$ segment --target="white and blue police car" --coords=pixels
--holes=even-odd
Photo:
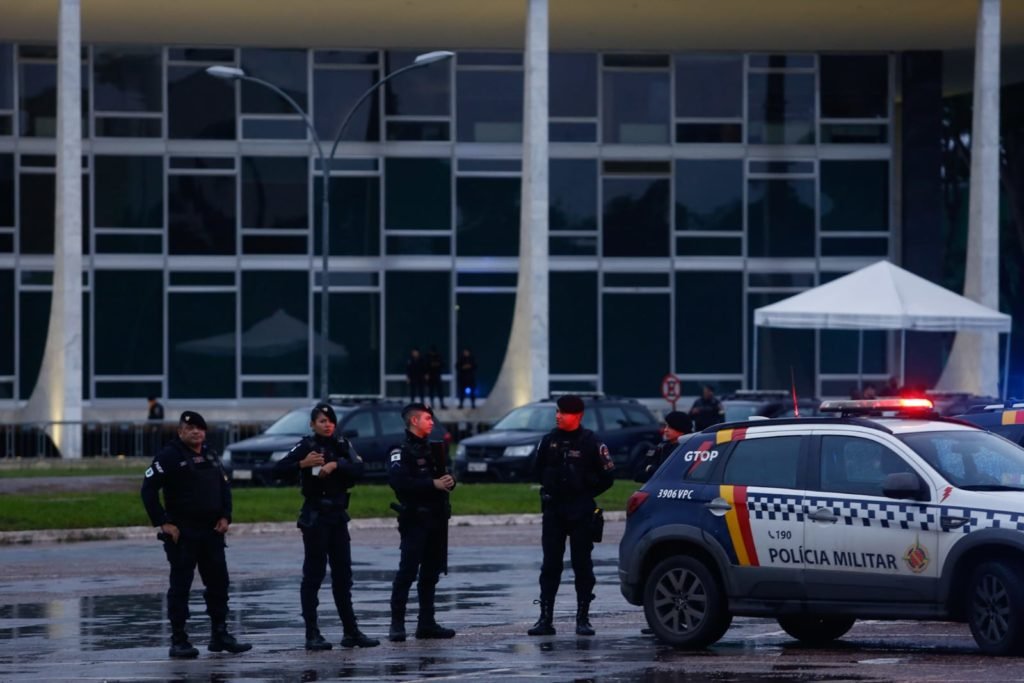
[[[721,424],[687,437],[643,488],[628,500],[626,528],[618,551],[621,592],[630,603],[643,606],[647,622],[660,640],[679,647],[706,647],[723,637],[734,616],[773,617],[789,635],[810,644],[823,644],[842,637],[858,619],[917,619],[967,622],[981,651],[998,655],[1024,654],[1024,448],[960,420],[938,417],[927,398],[823,402],[823,417],[759,420]]]

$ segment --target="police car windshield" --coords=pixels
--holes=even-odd
[[[288,413],[279,419],[268,428],[264,433],[268,435],[290,435],[299,436],[311,433],[310,422],[310,409],[297,409]],[[335,408],[335,411],[340,421],[345,411],[342,409]]]
[[[959,488],[983,491],[1024,490],[1024,449],[999,436],[980,430],[922,432],[902,434],[899,438],[916,452],[948,481]]]
[[[525,406],[515,409],[500,420],[492,427],[492,431],[526,430],[533,431],[547,431],[553,429],[555,425],[555,407],[552,403],[545,405],[537,405]]]

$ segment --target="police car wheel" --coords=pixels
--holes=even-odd
[[[1024,650],[1024,582],[1020,577],[1022,569],[1019,563],[993,561],[981,564],[974,570],[969,586],[967,612],[968,623],[973,636],[980,649],[987,654],[1003,656],[1021,654]]]
[[[717,579],[701,561],[685,556],[674,556],[661,561],[647,577],[644,593],[644,609],[648,624],[659,639],[675,647],[696,649],[711,645],[721,638],[731,623],[732,615],[728,613],[725,599]]]
[[[778,618],[778,623],[787,634],[808,645],[823,645],[833,641],[845,635],[852,627],[855,622],[855,617],[837,616],[797,615],[787,615]]]

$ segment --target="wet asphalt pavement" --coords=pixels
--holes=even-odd
[[[535,621],[540,528],[536,525],[452,528],[450,575],[441,579],[438,591],[438,621],[459,631],[452,641],[386,642],[390,582],[398,560],[396,531],[364,528],[353,532],[356,610],[364,631],[383,640],[380,648],[343,650],[336,645],[342,633],[326,585],[321,592],[321,628],[336,648],[326,653],[306,653],[297,598],[302,545],[296,533],[242,536],[229,540],[228,561],[231,574],[231,630],[255,647],[243,655],[209,654],[205,648],[209,632],[197,576],[188,631],[202,655],[195,661],[168,660],[169,632],[164,615],[167,566],[158,542],[111,541],[0,547],[0,680],[77,681],[324,681],[328,680],[583,681],[680,683],[694,681],[1014,681],[1024,676],[1021,661],[980,656],[965,625],[909,622],[861,622],[836,646],[821,651],[800,647],[770,620],[739,618],[718,645],[700,653],[674,651],[641,634],[643,611],[624,602],[617,585],[616,556],[622,523],[608,524],[605,541],[594,550],[598,583],[592,617],[597,637],[576,637],[573,630],[574,596],[568,566],[556,607],[556,637],[530,638],[524,632]],[[415,627],[415,588],[407,627]]]

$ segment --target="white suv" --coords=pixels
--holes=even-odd
[[[981,650],[993,654],[1024,654],[1024,448],[964,422],[937,416],[926,399],[824,402],[821,410],[837,416],[754,421],[718,425],[688,437],[628,504],[626,529],[620,547],[619,570],[622,593],[630,603],[644,606],[649,625],[660,639],[681,647],[703,647],[720,639],[735,615],[774,616],[789,634],[808,643],[825,643],[845,635],[857,618],[966,620]]]

